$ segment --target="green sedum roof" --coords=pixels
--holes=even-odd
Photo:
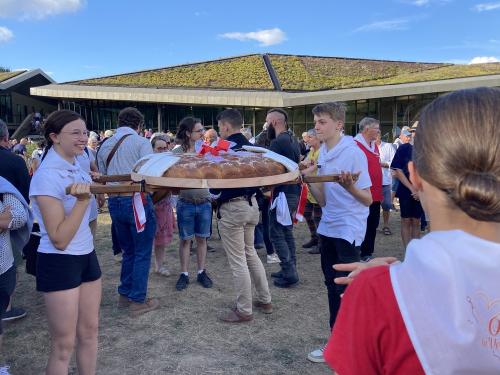
[[[310,91],[359,87],[361,83],[365,81],[390,77],[433,69],[445,64],[436,64],[371,60],[325,57],[298,56],[288,55],[271,55],[270,58],[283,90],[302,91]]]
[[[170,88],[189,88],[250,89],[273,90],[273,85],[266,68],[261,55],[251,55],[247,56],[219,60],[173,67],[107,77],[78,81],[72,83],[88,85],[103,85],[137,87]]]
[[[462,65],[450,65],[409,74],[410,73],[401,74],[396,76],[363,82],[361,86],[371,86],[408,83],[417,82],[422,82],[447,79],[472,77],[488,75],[500,74],[500,63],[486,63],[482,64]]]
[[[358,59],[350,58],[326,57],[273,54],[262,55],[254,54],[192,64],[84,80],[69,83],[77,85],[113,86],[126,87],[222,89],[239,90],[263,90],[267,91],[278,90],[273,84],[271,76],[275,76],[276,80],[283,91],[301,92],[355,88],[396,84],[422,82],[487,75],[500,74],[500,63],[465,65]],[[270,63],[269,68],[264,61],[268,58]]]
[[[0,82],[2,82],[14,77],[25,72],[24,70],[22,71],[4,72],[0,72]]]

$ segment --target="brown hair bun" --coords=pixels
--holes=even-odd
[[[421,113],[413,151],[413,161],[420,176],[432,185],[447,193],[450,202],[474,219],[482,221],[500,222],[500,89],[482,87],[456,91],[439,97],[425,107]]]

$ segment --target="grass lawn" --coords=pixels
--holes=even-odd
[[[169,246],[166,263],[173,276],[165,277],[151,273],[149,281],[149,295],[160,299],[161,308],[135,319],[129,318],[127,314],[116,307],[120,265],[114,261],[111,248],[110,221],[108,213],[99,215],[96,249],[103,273],[103,296],[101,304],[97,374],[118,374],[331,374],[327,365],[310,363],[306,358],[308,352],[323,345],[329,337],[327,292],[323,282],[319,255],[309,255],[300,245],[310,239],[306,223],[299,223],[295,229],[298,269],[301,280],[299,285],[291,289],[279,289],[272,285],[270,273],[279,269],[279,265],[265,265],[273,299],[274,313],[267,315],[254,311],[254,321],[244,324],[232,325],[217,321],[217,314],[223,309],[231,307],[234,301],[232,277],[224,251],[219,240],[213,238],[209,243],[217,250],[207,256],[207,270],[214,282],[213,289],[205,289],[195,281],[196,259],[193,254],[190,264],[190,284],[187,290],[178,293],[175,288],[179,266],[176,240]],[[42,374],[48,357],[50,344],[42,296],[35,289],[35,280],[20,267],[18,286],[14,296],[14,305],[25,308],[29,315],[20,321],[4,324],[3,354],[13,374]],[[380,231],[377,235],[376,255],[403,257],[399,231],[399,214],[394,213],[391,217],[392,236],[384,236]],[[77,374],[74,358],[70,366],[70,374]],[[259,250],[260,257],[265,263],[265,250]]]

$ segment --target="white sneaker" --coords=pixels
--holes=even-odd
[[[169,276],[172,274],[170,272],[165,265],[162,265],[159,269],[155,271],[157,274],[168,277]]]
[[[324,363],[325,361],[323,354],[324,352],[325,347],[322,347],[322,348],[315,350],[309,353],[307,357],[308,360],[315,363]]]
[[[267,255],[267,264],[271,264],[280,263],[280,260],[277,254],[275,253],[274,253],[270,255]]]
[[[11,367],[7,366],[2,366],[4,367],[0,367],[0,375],[10,375],[9,368]]]

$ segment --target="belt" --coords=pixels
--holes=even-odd
[[[224,203],[240,201],[249,201],[253,196],[248,197],[246,196],[242,196],[238,197],[232,198],[224,202]]]
[[[135,194],[132,192],[122,192],[124,193],[119,193],[107,194],[108,196],[108,198],[119,197],[131,197]]]
[[[240,196],[229,199],[222,202],[218,202],[217,209],[217,218],[220,219],[221,219],[220,210],[221,206],[227,203],[231,202],[244,201],[248,202],[249,205],[252,206],[252,201],[251,201],[255,196],[255,194],[253,194],[249,196]]]
[[[243,201],[247,201],[251,206],[251,199],[255,197],[255,194],[250,195],[252,196],[240,196],[229,199],[224,201],[219,204],[220,205],[230,202]]]

